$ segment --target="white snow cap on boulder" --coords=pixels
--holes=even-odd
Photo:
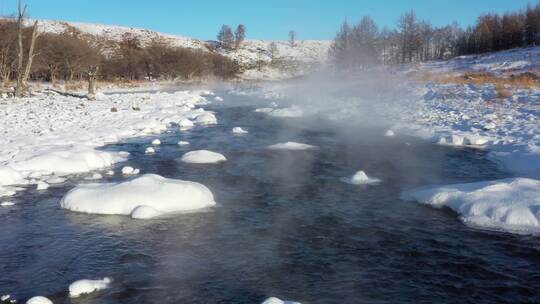
[[[271,297],[267,299],[261,304],[301,304],[300,302],[288,301],[284,301],[278,298],[274,297]]]
[[[169,213],[194,210],[209,207],[215,205],[213,194],[208,188],[201,184],[193,182],[166,178],[153,174],[146,174],[132,180],[120,183],[88,184],[80,185],[68,192],[60,202],[62,208],[73,211],[94,214],[108,214],[131,215],[135,218],[150,218],[148,208],[153,208],[154,216]],[[141,206],[146,206],[141,211]]]
[[[33,297],[26,302],[26,304],[53,304],[53,302],[47,298],[42,296],[37,296]]]
[[[373,185],[378,184],[382,181],[381,180],[377,178],[369,177],[368,176],[364,171],[360,170],[361,171],[356,172],[352,177],[343,179],[345,182],[356,185]]]
[[[184,154],[181,159],[182,162],[198,164],[203,164],[216,163],[223,162],[227,160],[225,156],[219,153],[211,151],[205,150],[198,150],[194,151],[191,151]]]
[[[156,146],[161,144],[161,141],[159,139],[155,139],[152,141],[152,145],[156,145]]]
[[[208,125],[217,124],[217,119],[215,115],[209,112],[204,112],[196,117],[195,121],[197,124],[204,125]]]
[[[248,131],[240,127],[234,127],[232,130],[233,133],[236,134],[245,134],[249,133]]]
[[[288,142],[275,144],[267,147],[270,149],[277,150],[306,150],[315,149],[318,147],[311,145],[296,142],[292,142]]]
[[[108,287],[111,282],[110,278],[107,277],[101,280],[93,280],[85,279],[76,281],[69,286],[69,293],[70,297],[75,298],[85,294],[89,294],[90,293],[108,288]]]
[[[511,178],[499,180],[423,188],[403,193],[402,197],[407,200],[414,200],[438,208],[446,206],[458,213],[466,224],[487,228],[519,233],[540,233],[540,192],[540,181],[526,178]]]

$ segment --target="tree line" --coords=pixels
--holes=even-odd
[[[524,10],[502,14],[485,14],[480,16],[475,24],[463,30],[456,22],[449,25],[438,27],[433,26],[429,21],[419,20],[414,11],[407,12],[400,17],[395,29],[381,28],[368,16],[364,16],[358,24],[352,26],[345,20],[332,43],[330,50],[330,55],[336,65],[349,68],[365,67],[378,64],[396,64],[434,60],[448,59],[456,56],[504,50],[517,47],[533,46],[540,43],[540,3],[535,6],[529,6]]]
[[[119,41],[105,40],[104,38],[82,33],[69,25],[63,33],[40,33],[37,21],[31,26],[26,26],[24,15],[27,7],[20,7],[18,17],[0,19],[0,84],[7,86],[16,81],[16,95],[21,96],[28,86],[26,84],[28,80],[38,80],[54,82],[61,80],[66,81],[93,80],[97,79],[110,80],[174,80],[178,79],[189,80],[211,77],[227,79],[235,77],[239,72],[239,65],[235,61],[209,50],[201,50],[172,46],[165,41],[157,38],[144,43],[137,37],[127,32]]]

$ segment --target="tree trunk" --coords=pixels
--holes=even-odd
[[[23,58],[24,54],[23,43],[23,29],[24,15],[26,10],[26,6],[23,10],[21,0],[18,0],[18,19],[17,23],[18,29],[18,54],[17,77],[17,81],[15,95],[17,97],[22,97],[28,88],[27,83],[31,70],[32,63],[35,56],[34,53],[35,42],[39,34],[37,30],[38,22],[39,21],[35,21],[32,29],[32,33],[30,46],[28,54],[27,62],[25,67],[23,67]]]
[[[96,93],[96,89],[95,82],[99,68],[97,67],[93,67],[95,68],[90,68],[87,74],[88,80],[88,93],[87,95],[90,100],[94,100],[96,99],[95,95]]]

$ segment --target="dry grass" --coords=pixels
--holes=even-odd
[[[418,81],[443,83],[462,84],[495,84],[498,93],[502,96],[504,96],[510,93],[509,89],[529,89],[540,88],[540,78],[536,74],[530,73],[503,75],[497,75],[486,73],[467,73],[460,75],[443,75],[426,72],[418,77]]]

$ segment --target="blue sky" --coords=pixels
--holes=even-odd
[[[480,13],[503,12],[510,10],[524,8],[529,3],[535,4],[537,1],[523,0],[362,0],[194,0],[28,0],[30,17],[37,18],[111,24],[145,28],[168,33],[184,35],[202,39],[214,39],[222,24],[229,24],[234,27],[239,23],[246,24],[248,31],[248,38],[257,39],[286,39],[289,30],[294,29],[298,34],[299,39],[331,39],[346,16],[352,22],[356,22],[364,15],[371,15],[379,25],[395,26],[397,19],[404,12],[414,8],[419,18],[429,20],[436,25],[443,25],[456,21],[462,25],[472,24]],[[14,13],[16,9],[16,0],[0,0],[0,14],[5,15]]]

